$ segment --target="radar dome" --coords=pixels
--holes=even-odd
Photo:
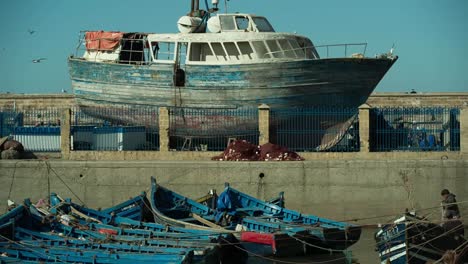
[[[197,17],[184,16],[179,19],[177,23],[179,31],[179,32],[184,33],[193,33],[202,32],[206,29],[204,25],[202,25],[202,19]]]

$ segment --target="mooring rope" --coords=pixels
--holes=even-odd
[[[66,183],[58,174],[51,166],[49,162],[47,161],[45,161],[45,163],[48,169],[54,173],[56,177],[60,180],[71,193],[84,205],[85,203],[80,198]]]

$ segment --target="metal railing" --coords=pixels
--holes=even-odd
[[[159,150],[159,130],[158,126],[159,118],[157,107],[138,107],[116,106],[111,108],[107,107],[96,107],[76,108],[72,109],[71,136],[72,150],[77,151],[89,150],[104,151],[121,151],[125,150],[138,151]]]
[[[353,50],[356,51],[350,55],[357,54],[361,54],[364,58],[367,50],[367,43],[350,43],[348,44],[333,44],[325,45],[311,46],[303,47],[292,49],[288,49],[265,53],[265,55],[274,56],[276,54],[283,54],[285,58],[299,58],[296,51],[302,51],[303,57],[305,59],[318,59],[324,57],[318,51],[323,49],[326,50],[326,58],[331,58],[330,54],[330,50],[333,50],[334,48],[343,47],[344,57],[348,57],[348,50],[352,47],[362,47],[360,52],[357,50]],[[292,57],[285,54],[289,53],[291,54],[292,51],[296,56]],[[341,57],[341,55],[336,55],[335,57]]]
[[[460,124],[459,120],[460,114],[460,110],[456,108],[428,107],[420,108],[388,108],[372,109],[370,123],[370,147],[371,151],[439,151],[460,151]]]
[[[362,47],[362,52],[354,52],[362,55],[364,58],[366,53],[368,43],[349,43],[347,44],[335,44],[323,45],[313,46],[313,48],[318,49],[326,49],[326,58],[330,58],[330,50],[333,48],[339,47],[343,47],[344,49],[344,57],[347,57],[348,55],[348,51],[350,47]]]
[[[124,37],[119,39],[119,45],[113,50],[88,50],[86,46],[87,42],[85,35],[86,31],[81,31],[80,34],[79,39],[74,56],[76,58],[84,58],[93,61],[113,62],[123,64],[129,64],[140,65],[151,64],[153,61],[154,51],[151,50],[145,35],[136,33],[140,38],[126,38]],[[115,39],[102,37],[103,38],[96,38],[89,41],[115,41]]]
[[[359,138],[359,124],[357,114],[359,110],[354,108],[332,107],[307,107],[303,108],[284,109],[278,110],[272,109],[270,119],[270,142],[280,145],[285,146],[294,151],[309,152],[327,151],[330,152],[354,152],[359,151],[360,147]]]
[[[259,139],[258,122],[258,110],[255,106],[250,108],[230,109],[206,109],[184,108],[171,108],[169,112],[170,120],[169,128],[170,138],[170,148],[174,150],[183,151],[223,151],[232,140],[246,140],[254,144],[258,144]]]

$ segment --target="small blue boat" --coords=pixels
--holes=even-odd
[[[330,249],[343,250],[354,244],[359,240],[361,233],[361,227],[359,226],[307,214],[303,214],[296,211],[284,208],[278,205],[260,200],[239,191],[231,187],[226,183],[224,191],[219,195],[216,211],[216,218],[217,222],[224,221],[223,218],[227,218],[241,214],[246,214],[250,216],[254,216],[261,215],[264,220],[280,224],[285,224],[303,228],[307,228],[312,236],[307,238],[308,242],[320,247]],[[280,193],[277,202],[284,205],[284,194]]]
[[[382,264],[416,264],[435,263],[442,258],[444,254],[448,251],[457,249],[461,252],[463,248],[459,248],[467,243],[463,235],[463,231],[464,227],[461,222],[453,221],[448,229],[438,224],[432,223],[411,213],[407,213],[392,223],[384,225],[375,233],[376,249],[379,253],[380,259]],[[459,264],[467,262],[455,262]]]
[[[167,189],[157,184],[156,180],[152,178],[152,188],[150,201],[154,214],[172,223],[186,222],[199,223],[201,218],[217,226],[221,225],[230,230],[236,229],[241,231],[241,242],[258,242],[263,241],[271,246],[275,255],[285,256],[306,254],[320,250],[343,250],[357,241],[360,235],[360,228],[329,220],[307,215],[303,216],[299,213],[243,195],[251,200],[255,199],[256,204],[251,206],[243,206],[239,203],[235,202],[236,207],[229,207],[233,210],[224,210],[228,201],[228,194],[229,188],[217,199],[217,208],[213,209]],[[283,215],[270,212],[274,209]],[[265,234],[270,234],[269,239],[264,238]],[[282,238],[273,237],[272,234],[276,234]],[[240,193],[236,192],[237,196],[236,200],[240,197]],[[349,238],[345,236],[352,232]]]
[[[85,250],[89,252],[95,251],[100,254],[108,252],[124,254],[129,258],[133,256],[127,253],[151,254],[153,263],[183,263],[170,261],[168,255],[174,255],[173,259],[180,259],[187,263],[197,262],[210,263],[245,263],[247,255],[244,251],[241,255],[229,245],[223,246],[224,241],[237,242],[225,237],[222,241],[216,240],[216,234],[194,230],[190,233],[177,232],[161,225],[146,223],[146,229],[129,228],[129,225],[112,226],[94,221],[90,216],[84,220],[77,220],[82,214],[65,212],[70,205],[64,202],[52,206],[56,211],[60,211],[60,218],[56,215],[50,214],[44,209],[39,209],[34,206],[26,198],[25,205],[21,205],[0,218],[0,234],[7,238],[6,242],[25,243],[44,248],[62,250],[67,247],[72,251]],[[123,223],[123,217],[108,216],[108,220],[114,218]],[[16,254],[11,252],[6,255],[9,259]],[[53,199],[58,199],[57,194],[52,194]],[[68,223],[63,223],[63,219],[68,219]],[[142,259],[133,261],[139,264]],[[78,262],[87,263],[86,259]],[[157,256],[161,256],[161,260],[157,260]],[[42,257],[36,261],[44,261]],[[17,254],[22,255],[22,251]]]
[[[36,263],[53,262],[64,263],[91,263],[93,264],[108,263],[128,264],[137,263],[191,263],[185,260],[186,256],[172,254],[134,253],[84,249],[76,249],[68,247],[49,247],[33,246],[27,242],[21,242],[13,243],[0,242],[0,248],[4,256],[0,256],[0,263],[8,263],[8,261],[16,260],[16,262],[31,261],[36,261]]]
[[[111,248],[107,246],[100,247],[98,243],[89,245],[90,240],[80,241],[85,238],[81,235],[79,239],[71,240],[67,236],[63,237],[43,231],[49,228],[46,219],[41,219],[37,211],[32,211],[26,206],[21,205],[4,215],[0,217],[0,250],[2,254],[0,257],[0,263],[7,262],[13,260],[19,261],[46,262],[98,263],[193,263],[194,250],[187,248],[170,249],[145,246],[140,250],[127,244],[123,246],[119,243],[114,243]],[[37,228],[41,231],[33,231],[27,228]]]

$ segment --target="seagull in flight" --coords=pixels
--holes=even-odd
[[[32,62],[35,63],[39,63],[44,60],[46,60],[46,58],[41,58],[37,59],[33,59]]]
[[[31,34],[31,35],[35,33],[36,33],[36,31],[31,29],[28,29],[29,34]]]

